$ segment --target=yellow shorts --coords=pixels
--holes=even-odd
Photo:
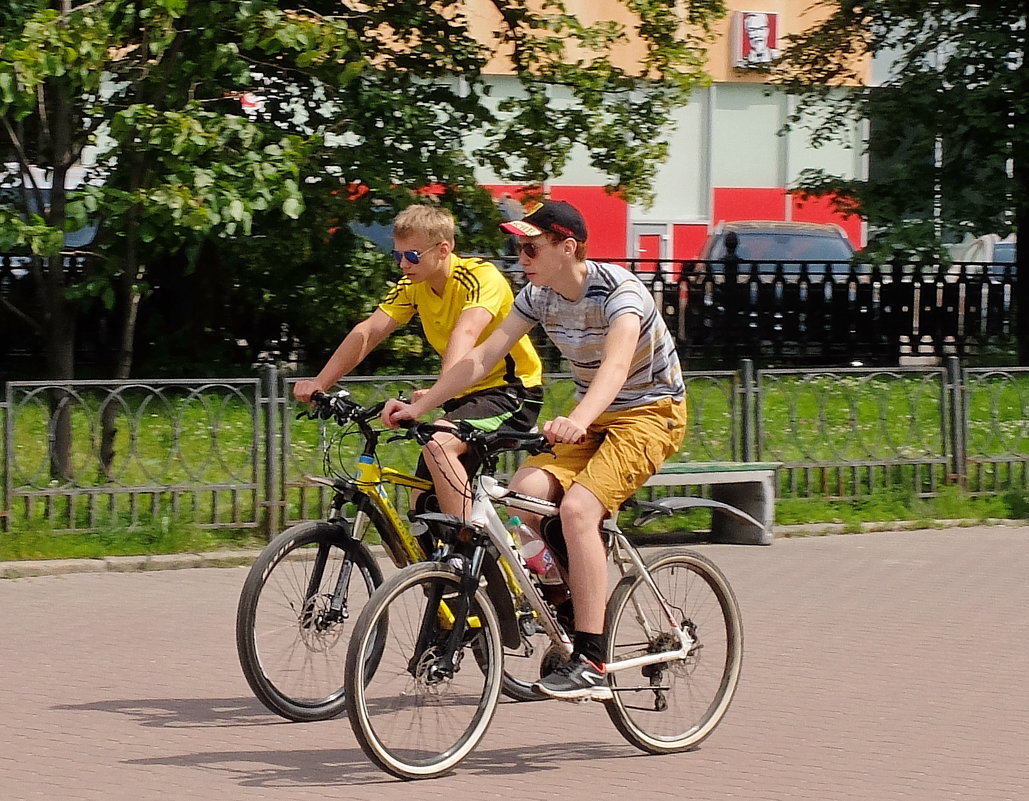
[[[685,433],[687,417],[687,403],[669,398],[645,406],[603,413],[588,427],[586,437],[582,444],[555,443],[552,454],[541,454],[527,458],[521,467],[536,467],[552,474],[566,491],[575,483],[582,485],[596,496],[612,515],[616,515],[620,506],[642,486],[681,445]]]

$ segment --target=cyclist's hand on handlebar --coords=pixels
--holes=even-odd
[[[313,395],[320,392],[324,393],[325,389],[315,380],[311,379],[304,379],[293,385],[293,395],[299,401],[305,403],[310,403]]]
[[[559,416],[545,423],[541,432],[551,444],[557,442],[571,444],[576,444],[583,441],[587,430],[567,417]]]
[[[402,420],[416,421],[418,415],[412,412],[412,405],[398,399],[389,399],[386,402],[380,415],[380,419],[384,425],[390,428],[397,428]]]
[[[426,389],[420,389],[414,390],[411,394],[411,404],[417,401],[429,391]]]

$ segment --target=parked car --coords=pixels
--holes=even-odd
[[[749,273],[752,262],[758,262],[758,275],[769,280],[775,275],[779,261],[783,263],[784,276],[788,279],[797,280],[801,273],[801,264],[806,265],[810,276],[823,275],[827,265],[833,277],[849,275],[855,249],[839,225],[796,222],[749,220],[719,223],[709,235],[701,249],[698,258],[702,260],[711,260],[712,274],[721,274],[724,268],[721,262],[726,258],[735,237],[735,253],[741,261],[741,272]]]
[[[99,222],[89,221],[84,227],[64,234],[64,252],[88,249],[93,243],[98,232]],[[16,280],[28,274],[28,267],[31,257],[23,254],[24,250],[14,254],[0,254],[0,258],[6,258],[10,274]],[[19,208],[22,202],[21,190],[13,187],[0,187],[0,204],[8,207]],[[40,213],[37,199],[41,199],[45,208],[49,206],[51,188],[44,187],[34,192],[28,193],[28,210],[33,213]],[[64,262],[67,267],[72,256],[64,255]]]
[[[989,276],[1000,278],[1006,273],[1010,266],[1011,274],[1015,272],[1015,265],[1017,236],[1013,234],[1003,238],[996,234],[988,234],[977,237],[967,236],[961,243],[951,246],[950,254],[954,264],[951,269],[952,274],[958,272],[963,263],[967,275],[981,273],[983,265],[989,265],[987,272]]]

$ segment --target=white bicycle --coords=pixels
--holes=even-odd
[[[347,714],[357,738],[369,758],[386,772],[405,779],[428,778],[450,771],[474,750],[488,728],[500,697],[504,671],[505,647],[538,663],[541,677],[569,658],[572,648],[568,633],[574,625],[547,602],[543,586],[524,564],[494,504],[545,516],[542,532],[560,560],[566,557],[556,504],[513,492],[495,478],[497,454],[504,449],[537,453],[550,449],[542,435],[517,432],[484,432],[461,426],[456,433],[486,460],[476,480],[472,518],[476,525],[442,513],[422,515],[439,544],[433,560],[402,568],[375,591],[356,622],[348,648],[345,678]],[[646,561],[611,520],[602,529],[612,560],[621,575],[608,601],[605,621],[606,663],[613,699],[604,702],[610,718],[624,737],[644,751],[660,754],[689,750],[709,736],[725,715],[740,679],[744,637],[738,605],[727,579],[709,559],[691,550],[669,549]],[[490,562],[501,564],[515,582],[490,581],[499,571],[483,569]],[[439,427],[423,423],[412,430],[423,444]]]

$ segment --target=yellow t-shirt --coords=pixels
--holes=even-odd
[[[513,304],[513,293],[507,280],[492,263],[473,258],[461,258],[451,253],[450,270],[442,296],[437,296],[426,282],[414,283],[403,277],[378,307],[399,324],[406,324],[417,314],[420,318],[427,341],[442,357],[461,313],[470,308],[485,308],[494,317],[484,330],[476,344],[486,340],[508,314]],[[484,389],[512,384],[518,379],[527,387],[536,387],[542,384],[542,365],[538,355],[527,336],[523,336],[515,344],[511,351],[479,382],[468,389],[463,395]]]

